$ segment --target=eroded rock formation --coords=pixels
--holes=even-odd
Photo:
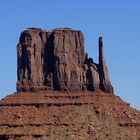
[[[17,74],[18,72],[17,91],[44,91],[48,90],[67,91],[81,91],[86,90],[93,91],[97,89],[103,90],[104,92],[113,93],[113,89],[111,84],[109,80],[108,72],[103,53],[103,44],[101,36],[99,39],[99,64],[94,63],[92,58],[88,58],[88,56],[84,50],[84,38],[82,32],[80,31],[73,30],[69,28],[60,28],[53,30],[49,31],[45,31],[40,29],[34,28],[30,28],[22,32],[19,40],[19,44],[17,45],[18,63]]]
[[[99,70],[100,80],[100,87],[103,91],[108,92],[113,92],[113,89],[110,82],[109,77],[108,71],[104,56],[103,48],[103,44],[102,37],[99,37],[99,68],[98,72]]]

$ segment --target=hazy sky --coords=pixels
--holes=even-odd
[[[89,54],[90,57],[93,57],[94,61],[98,63],[98,38],[101,34],[103,36],[105,53],[107,63],[110,75],[110,78],[115,90],[115,94],[118,95],[128,102],[134,107],[140,110],[140,45],[140,0],[1,0],[0,3],[0,99],[7,95],[16,91],[16,84],[17,78],[16,74],[17,68],[17,60],[16,47],[21,32],[29,27],[39,27],[45,29],[52,29],[60,27],[69,27],[75,29],[80,30],[84,33],[85,39],[85,49]]]

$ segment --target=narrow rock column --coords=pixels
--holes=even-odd
[[[107,67],[106,62],[104,57],[103,44],[102,37],[99,37],[99,68],[100,82],[100,87],[104,92],[113,93],[113,88],[109,80],[109,76]]]

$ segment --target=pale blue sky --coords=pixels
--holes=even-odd
[[[80,30],[84,33],[85,39],[85,49],[94,60],[98,63],[98,52],[97,48],[98,42],[98,38],[101,34],[103,36],[105,52],[106,59],[108,67],[110,74],[110,78],[115,90],[115,94],[118,95],[128,102],[134,107],[140,110],[140,63],[139,64],[140,56],[140,0],[1,0],[0,3],[0,70],[0,99],[7,95],[16,91],[16,79],[17,81],[16,72],[17,59],[16,54],[16,47],[21,32],[29,27],[39,27],[45,29],[52,29],[60,27],[69,27],[75,29]]]

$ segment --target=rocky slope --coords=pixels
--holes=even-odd
[[[26,93],[20,92],[12,94],[8,96],[0,101],[0,140],[63,140],[124,140],[140,140],[140,112],[130,107],[129,104],[121,100],[119,97],[112,94],[105,94],[100,91],[93,92],[86,92],[71,92],[73,93],[65,92],[49,92],[43,93],[45,92],[35,94],[27,92]]]

